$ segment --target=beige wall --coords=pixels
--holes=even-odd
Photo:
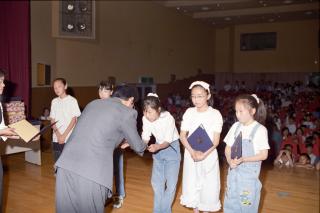
[[[55,73],[56,57],[56,47],[55,40],[51,36],[51,1],[31,1],[31,47],[32,69],[32,86],[37,86],[37,63],[42,63],[51,65],[52,75],[53,77]]]
[[[170,74],[175,73],[178,79],[191,76],[200,68],[206,73],[221,72],[241,73],[256,72],[310,72],[318,71],[318,65],[313,62],[319,60],[318,37],[318,21],[314,20],[276,23],[241,25],[219,29],[215,29],[189,17],[179,14],[175,11],[153,2],[122,1],[118,2],[106,1],[97,1],[96,36],[96,40],[52,38],[51,33],[51,1],[31,1],[32,72],[32,86],[36,88],[36,63],[44,63],[52,65],[52,78],[59,77],[65,77],[71,86],[94,86],[97,82],[110,76],[116,76],[118,82],[124,81],[133,83],[138,81],[138,76],[153,76],[157,83],[165,83],[169,81]],[[261,32],[267,32],[274,31],[278,34],[277,50],[264,51],[239,51],[239,41],[240,33]]]
[[[96,40],[74,39],[53,39],[50,45],[36,42],[32,43],[37,49],[55,46],[55,53],[51,58],[55,64],[53,77],[61,76],[66,78],[72,86],[85,86],[96,85],[101,79],[105,79],[109,76],[117,76],[117,81],[138,82],[138,76],[153,76],[157,83],[169,82],[170,74],[175,73],[178,78],[187,77],[196,73],[199,67],[205,72],[213,72],[214,68],[213,56],[214,52],[214,28],[198,22],[190,17],[179,14],[156,3],[144,1],[140,2],[126,1],[115,2],[109,1],[96,1],[97,12],[96,17]],[[50,26],[51,20],[49,16],[38,10],[40,2],[32,2],[33,25],[32,30],[35,37],[42,37],[46,40],[52,40],[45,34],[36,30],[40,18]],[[33,53],[33,61],[37,61],[43,58],[40,51]],[[33,68],[33,80],[37,77]],[[36,86],[34,81],[32,86]]]
[[[215,34],[215,56],[214,54],[215,60],[214,58],[215,64],[215,72],[230,72],[233,68],[233,51],[232,51],[234,44],[234,27],[228,27],[221,29],[216,29]]]
[[[306,21],[299,21],[276,23],[242,25],[216,30],[215,71],[218,72],[250,73],[261,72],[267,73],[274,72],[315,72],[319,71],[319,65],[314,62],[319,60],[318,36],[319,28],[319,21],[315,20],[308,20]],[[240,51],[240,33],[253,33],[255,32],[277,32],[277,47],[275,50],[253,51]],[[221,55],[216,53],[222,49]],[[227,56],[227,60],[223,58]]]

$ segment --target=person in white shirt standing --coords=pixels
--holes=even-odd
[[[180,152],[179,135],[176,127],[174,118],[169,112],[161,110],[160,101],[157,94],[149,93],[143,103],[143,111],[144,115],[142,119],[143,123],[142,138],[145,143],[148,143],[152,134],[156,138],[156,143],[148,146],[148,151],[153,153],[153,164],[151,182],[154,193],[154,202],[153,213],[170,213],[172,212],[171,208],[176,190],[176,186],[178,178],[180,165],[181,156]]]
[[[183,172],[182,181],[182,193],[180,199],[180,203],[188,208],[192,208],[194,213],[205,212],[212,212],[220,210],[221,204],[219,197],[220,193],[220,172],[218,154],[216,149],[219,143],[220,135],[222,130],[223,120],[220,112],[212,107],[212,98],[209,84],[203,81],[196,81],[191,84],[189,88],[191,91],[191,99],[194,106],[187,109],[183,116],[183,119],[181,124],[180,139],[185,149],[184,154]],[[203,126],[206,132],[210,138],[212,143],[212,147],[204,152],[193,149],[189,143],[188,138],[199,126]]]
[[[55,93],[58,97],[54,98],[51,103],[50,117],[52,123],[56,121],[58,122],[53,126],[53,139],[52,137],[53,145],[53,152],[55,163],[60,155],[63,149],[64,145],[69,137],[77,121],[77,117],[79,117],[81,113],[78,104],[77,100],[66,92],[67,88],[67,84],[65,78],[58,78],[53,81],[53,88]]]

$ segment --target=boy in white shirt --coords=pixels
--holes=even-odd
[[[77,121],[77,117],[79,117],[81,113],[76,99],[70,95],[66,93],[67,88],[67,84],[65,79],[61,78],[56,78],[53,82],[54,93],[59,97],[54,98],[51,103],[50,117],[52,123],[56,121],[58,122],[53,126],[53,151],[54,157],[55,163],[60,155],[63,149],[64,145],[69,137]]]

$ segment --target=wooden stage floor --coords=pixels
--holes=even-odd
[[[54,196],[55,194],[55,177],[53,174],[53,167],[52,156],[50,152],[42,152],[42,166],[33,165],[24,161],[24,154],[15,154],[2,157],[4,168],[4,190],[3,194],[4,198],[3,212],[12,213],[50,213],[55,212]],[[262,197],[260,205],[260,212],[265,213],[319,213],[319,171],[302,169],[303,168],[285,169],[279,169],[264,163],[261,174],[261,180],[263,184]],[[153,194],[150,182],[152,159],[150,153],[141,158],[131,152],[125,152],[125,185],[127,197],[125,198],[123,207],[119,209],[113,209],[111,204],[107,205],[105,212],[120,213],[148,213],[152,212],[153,200]],[[192,210],[184,207],[179,204],[179,199],[181,192],[181,169],[176,198],[173,207],[173,213],[179,213],[192,212]],[[223,200],[227,167],[223,162],[220,167],[221,173],[221,199]]]

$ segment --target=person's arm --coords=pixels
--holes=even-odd
[[[218,133],[214,132],[213,141],[213,146],[205,152],[204,153],[199,151],[197,152],[196,153],[197,160],[200,161],[204,160],[215,148],[216,150],[216,148],[219,144],[220,137],[220,133]]]
[[[60,139],[62,135],[58,129],[55,123],[51,128],[52,128],[54,135],[55,133],[58,141],[59,143],[59,137]],[[51,124],[55,122],[55,119],[52,118],[51,120]]]
[[[310,164],[306,164],[296,163],[295,166],[296,167],[304,168],[309,169],[314,169],[314,166]]]
[[[168,116],[167,119],[168,119],[166,123],[167,125],[165,126],[164,133],[164,141],[160,144],[153,144],[148,147],[148,151],[153,153],[163,149],[165,149],[170,146],[170,144],[172,141],[173,136],[176,129],[175,125],[175,121],[173,117],[172,116]]]
[[[142,156],[147,145],[143,142],[139,135],[137,131],[136,122],[137,112],[134,110],[131,111],[127,113],[128,114],[123,115],[123,119],[121,121],[121,128],[125,138],[130,146],[138,155]]]
[[[170,145],[168,142],[164,142],[160,144],[152,144],[148,147],[148,151],[153,153],[166,148]]]
[[[4,142],[7,139],[5,138],[18,139],[19,139],[18,135],[15,133],[14,128],[3,128],[5,129],[0,129],[0,135]]]
[[[56,116],[55,107],[56,109],[55,105],[56,107],[54,100],[56,99],[53,99],[51,103],[50,114],[49,118],[50,117],[51,124],[54,124],[52,123],[56,122]],[[58,129],[57,126],[57,124],[55,124],[51,127],[52,129],[54,134],[56,134],[57,138],[61,136],[61,134]]]
[[[73,117],[70,122],[68,126],[65,131],[61,134],[57,135],[58,139],[58,142],[61,144],[65,143],[66,138],[71,131],[74,127],[77,121],[77,117]],[[58,132],[59,134],[59,131]]]
[[[239,159],[242,162],[252,162],[266,160],[268,156],[268,151],[267,149],[265,150],[260,150],[259,153],[253,156],[247,157],[243,157]]]
[[[197,152],[196,154],[199,161],[203,160],[219,145],[220,137],[221,129],[222,131],[223,120],[222,116],[220,112],[216,110],[214,115],[213,118],[215,122],[214,121],[213,130],[213,147],[212,147],[204,153],[200,152]]]
[[[279,154],[278,155],[274,161],[274,163],[272,163],[276,166],[278,166],[282,163],[280,163],[280,159],[282,155],[282,154],[284,151],[285,150],[280,150]]]
[[[189,132],[181,130],[180,135],[180,140],[183,145],[187,150],[190,154],[192,158],[196,161],[197,160],[195,154],[195,149],[194,151],[187,140],[187,133]]]
[[[289,163],[289,167],[293,167],[293,160],[291,155],[288,150],[287,152],[286,150],[286,153],[288,157]]]
[[[72,118],[66,129],[62,134],[62,132],[58,132],[61,134],[58,136],[58,142],[61,144],[65,143],[67,137],[74,127],[76,125],[77,119],[81,114],[78,103],[76,99],[72,97],[69,104],[68,103],[67,109],[66,107],[67,112],[71,112],[70,116],[72,116]]]
[[[231,168],[235,168],[237,167],[239,163],[237,164],[236,160],[238,159],[231,159],[231,147],[228,145],[226,145],[225,150],[225,155],[228,163],[230,167]]]

